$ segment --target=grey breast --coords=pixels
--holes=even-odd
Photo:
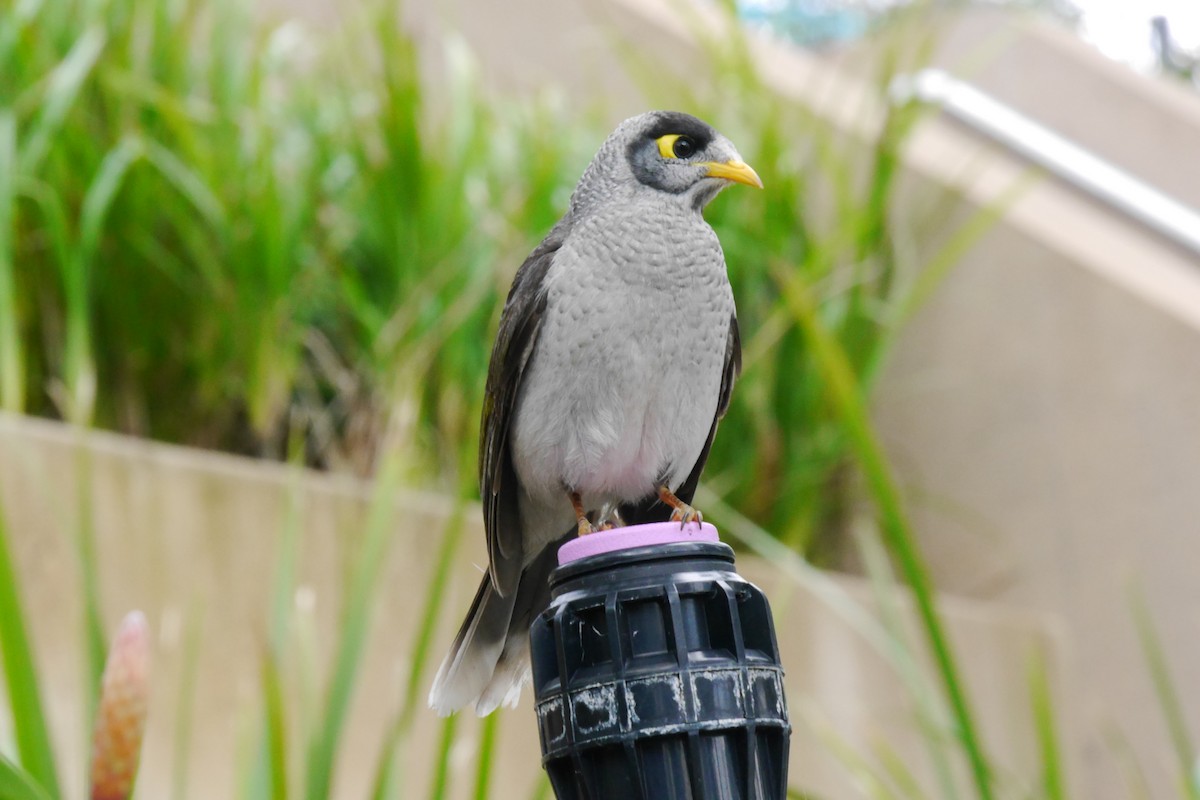
[[[637,500],[653,492],[657,480],[676,485],[687,475],[698,458],[715,414],[729,322],[734,305],[719,241],[701,216],[689,209],[661,204],[613,203],[577,222],[546,275],[547,311],[519,401],[513,439],[515,466],[527,493],[548,503],[565,503],[561,493],[566,486],[583,492],[588,506]]]

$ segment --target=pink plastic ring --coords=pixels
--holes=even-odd
[[[570,540],[558,550],[558,561],[560,566],[586,557],[643,546],[662,545],[680,542],[720,542],[717,529],[709,523],[691,523],[684,525],[678,522],[664,522],[630,526],[599,531]]]

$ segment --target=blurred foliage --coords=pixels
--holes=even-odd
[[[447,41],[445,73],[433,94],[393,6],[377,2],[320,37],[295,20],[272,26],[256,23],[239,3],[192,0],[20,0],[0,25],[0,168],[0,244],[0,406],[160,439],[275,459],[295,448],[310,465],[372,475],[382,452],[402,453],[409,478],[450,489],[473,483],[479,409],[491,338],[512,273],[564,208],[570,189],[605,133],[596,109],[572,107],[551,97],[519,100],[485,95],[466,47]],[[715,81],[665,81],[661,65],[642,63],[648,98],[702,115],[732,137],[768,188],[719,199],[709,215],[725,247],[743,331],[745,371],[715,445],[707,479],[740,511],[810,555],[823,553],[826,533],[840,529],[852,492],[846,431],[823,393],[801,328],[781,300],[780,277],[798,272],[815,292],[820,313],[868,390],[906,305],[890,218],[900,148],[912,121],[911,109],[891,109],[870,124],[872,141],[848,135],[763,86],[744,38],[736,33],[707,41]],[[878,87],[881,96],[896,61],[884,58]]]
[[[322,44],[297,22],[264,28],[250,21],[240,3],[191,0],[48,3],[21,2],[0,22],[0,160],[12,166],[0,181],[0,396],[4,407],[179,442],[271,457],[282,456],[289,435],[301,430],[311,463],[370,471],[391,422],[401,443],[414,443],[446,473],[469,457],[490,329],[514,264],[555,217],[549,202],[581,159],[566,167],[568,144],[536,103],[513,110],[481,99],[461,48],[452,48],[445,107],[430,110],[420,82],[414,46],[380,4],[374,18],[355,21]]]

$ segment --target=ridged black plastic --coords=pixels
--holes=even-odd
[[[534,693],[544,764],[558,800],[673,800],[783,800],[786,794],[789,724],[776,639],[766,596],[734,571],[733,551],[722,543],[685,543],[632,549],[581,559],[558,568],[552,577],[552,604],[531,626]]]

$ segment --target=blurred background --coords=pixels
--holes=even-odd
[[[530,702],[486,719],[433,717],[423,699],[484,562],[475,477],[480,406],[490,344],[513,272],[559,216],[582,169],[616,122],[652,107],[691,111],[730,136],[767,188],[725,193],[707,212],[725,248],[743,332],[744,369],[696,500],[773,601],[794,723],[791,784],[800,798],[1200,798],[1200,684],[1200,133],[1200,7],[1189,1],[1020,0],[987,2],[584,0],[405,0],[14,0],[0,9],[0,655],[0,759],[54,798],[84,795],[88,745],[105,645],[126,610],[145,611],[155,647],[139,798],[547,798]]]

